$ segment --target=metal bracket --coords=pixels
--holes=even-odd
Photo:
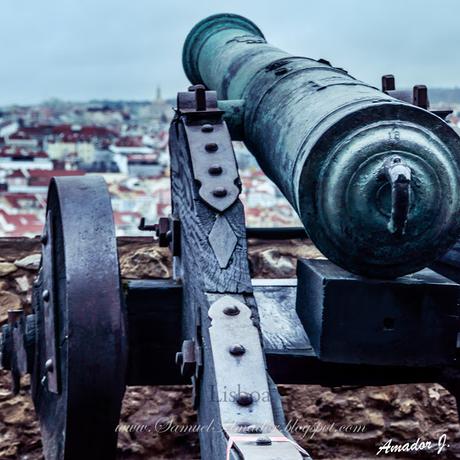
[[[212,303],[208,313],[212,324],[209,330],[217,387],[209,390],[219,403],[219,409],[222,426],[229,439],[229,446],[235,448],[243,458],[258,459],[273,459],[298,460],[302,459],[299,449],[277,429],[274,420],[263,352],[258,329],[253,323],[251,309],[243,302],[241,296],[218,294],[206,294]]]
[[[55,302],[54,299],[55,295],[54,290],[54,254],[53,243],[52,220],[51,211],[48,211],[45,229],[41,239],[43,247],[43,256],[42,260],[43,270],[43,286],[42,297],[44,313],[44,324],[46,343],[45,380],[49,391],[53,393],[59,393],[59,367],[57,359],[56,346]]]
[[[26,318],[22,309],[15,309],[13,310],[8,310],[8,323],[2,327],[2,331],[0,343],[0,369],[10,370],[12,379],[12,390],[13,394],[18,394],[20,389],[20,378],[28,372],[28,357],[26,349]]]
[[[12,389],[13,394],[18,394],[20,389],[20,378],[27,373],[27,358],[24,343],[25,326],[24,319],[24,311],[21,309],[17,310],[8,310],[8,325],[10,329],[11,353],[11,361]]]
[[[167,217],[160,217],[158,224],[147,224],[145,217],[142,217],[138,226],[139,230],[151,232],[155,232],[160,247],[169,247],[173,256],[180,256],[180,220],[174,216],[171,215]]]
[[[199,367],[202,366],[202,353],[201,348],[193,338],[189,340],[184,340],[182,345],[181,352],[176,353],[176,362],[181,368],[181,374],[185,377],[191,378],[195,376],[197,379],[198,375]]]
[[[23,310],[10,310],[8,313],[10,327],[12,331],[13,347],[14,352],[13,357],[17,370],[21,376],[27,374],[27,358],[25,346],[25,316]]]
[[[202,200],[214,209],[221,212],[230,207],[237,199],[241,190],[240,181],[231,139],[227,126],[223,119],[223,111],[218,109],[216,93],[212,91],[206,91],[203,85],[195,85],[188,93],[178,93],[178,115],[184,126],[190,153],[193,171],[194,179],[199,182],[199,195]]]
[[[424,85],[415,85],[412,90],[397,90],[394,75],[382,75],[382,91],[395,98],[429,111],[443,119],[445,119],[453,112],[451,109],[439,110],[430,110],[430,106],[428,94],[428,88]]]
[[[176,364],[180,366],[182,376],[190,378],[193,387],[192,398],[193,406],[196,410],[199,405],[199,387],[201,370],[203,365],[202,349],[197,340],[193,339],[188,340],[184,340],[180,352],[176,353]]]
[[[404,234],[408,218],[408,214],[410,205],[410,194],[411,170],[407,165],[399,156],[392,156],[384,160],[383,173],[391,185],[391,216],[387,226],[389,231],[396,236],[401,236]]]

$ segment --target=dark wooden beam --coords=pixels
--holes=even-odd
[[[277,280],[255,281],[254,294],[258,307],[266,357],[269,374],[277,384],[318,384],[328,386],[353,385],[386,385],[400,383],[438,382],[442,376],[439,368],[355,365],[327,363],[318,360],[298,319],[295,309],[295,279],[291,280]],[[130,344],[130,355],[128,385],[165,385],[186,384],[191,382],[181,376],[178,367],[175,363],[175,356],[184,337],[180,332],[182,324],[182,285],[172,280],[137,280],[126,283],[126,294]]]

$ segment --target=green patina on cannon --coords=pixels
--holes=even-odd
[[[275,182],[298,213],[311,239],[330,260],[351,272],[366,276],[391,278],[414,272],[427,266],[446,251],[460,236],[460,138],[442,119],[428,111],[394,98],[369,85],[355,79],[342,69],[335,68],[326,61],[293,56],[267,43],[261,31],[250,21],[237,15],[223,14],[209,17],[196,25],[186,39],[183,54],[184,69],[191,82],[216,91],[222,107],[230,112],[228,120],[233,136],[242,138],[266,174]]]
[[[110,197],[103,178],[91,176],[54,178],[49,190],[40,269],[33,287],[32,314],[12,309],[0,335],[0,366],[12,372],[13,392],[19,392],[22,375],[31,374],[31,392],[40,426],[45,460],[115,460],[119,418],[125,386],[190,384],[199,427],[200,445],[202,460],[307,460],[313,439],[292,440],[276,384],[375,385],[421,382],[440,382],[460,401],[460,385],[458,333],[460,282],[459,244],[432,268],[404,275],[424,267],[454,243],[459,233],[459,167],[460,140],[443,120],[428,111],[423,91],[417,92],[418,107],[397,99],[391,78],[386,78],[383,93],[324,62],[292,56],[267,44],[256,26],[242,17],[225,14],[202,20],[185,40],[184,65],[193,86],[179,94],[169,133],[172,214],[153,225],[142,219],[139,229],[156,232],[159,246],[169,247],[173,260],[173,279],[121,281]],[[247,239],[265,235],[270,240],[305,236],[304,230],[246,229],[239,171],[231,143],[241,138],[298,211],[311,238],[331,261],[298,259],[297,279],[251,279]]]

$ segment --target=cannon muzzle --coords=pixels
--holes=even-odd
[[[395,277],[421,270],[446,251],[460,236],[460,138],[442,119],[425,110],[394,98],[369,85],[355,79],[342,69],[333,67],[326,61],[293,56],[268,44],[257,26],[245,18],[229,13],[209,17],[196,25],[187,37],[183,52],[183,63],[186,74],[193,84],[204,84],[223,100],[240,100],[244,109],[239,120],[239,130],[245,143],[269,178],[273,180],[296,210],[313,242],[334,263],[354,273],[374,277]]]

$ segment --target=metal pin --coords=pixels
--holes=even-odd
[[[202,85],[195,85],[195,96],[196,110],[199,111],[205,111],[206,109],[206,91],[204,86]]]

